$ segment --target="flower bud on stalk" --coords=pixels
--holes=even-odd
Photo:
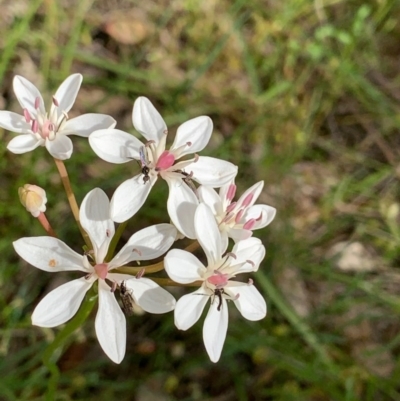
[[[20,201],[27,211],[31,213],[33,217],[36,217],[42,225],[48,234],[56,238],[56,236],[47,219],[45,215],[47,199],[45,190],[38,186],[29,184],[25,184],[24,186],[19,188],[18,191]]]

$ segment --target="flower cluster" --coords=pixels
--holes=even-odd
[[[148,313],[164,313],[174,310],[176,328],[186,330],[198,321],[206,304],[210,301],[210,307],[203,328],[203,340],[211,361],[217,362],[220,357],[228,328],[228,302],[233,302],[243,317],[249,320],[259,320],[265,317],[267,308],[264,300],[249,278],[247,282],[236,281],[236,276],[257,271],[265,254],[265,248],[260,240],[252,236],[253,230],[265,227],[274,219],[276,210],[271,206],[255,203],[263,188],[263,181],[255,183],[235,202],[237,166],[227,161],[198,155],[209,142],[213,128],[212,120],[206,116],[195,117],[179,126],[172,144],[167,150],[168,131],[166,124],[149,99],[140,96],[134,103],[132,117],[133,126],[145,139],[144,143],[130,134],[115,128],[116,122],[112,117],[100,114],[86,114],[69,120],[68,114],[77,96],[82,80],[81,74],[73,74],[64,81],[53,96],[50,111],[46,112],[43,99],[38,89],[22,76],[16,76],[13,82],[14,92],[23,110],[22,115],[7,111],[0,111],[0,127],[19,134],[7,144],[10,151],[17,154],[28,152],[40,146],[45,146],[60,168],[61,161],[72,157],[73,147],[69,135],[87,137],[94,152],[105,161],[118,164],[136,160],[139,165],[139,173],[121,183],[110,200],[100,187],[88,192],[78,209],[69,185],[65,185],[71,207],[86,244],[81,253],[77,253],[57,237],[44,216],[47,198],[44,190],[34,185],[27,185],[19,191],[21,201],[28,211],[41,222],[50,236],[18,239],[13,245],[18,255],[36,268],[49,272],[80,271],[82,276],[58,287],[43,298],[32,313],[32,324],[43,327],[54,327],[68,322],[78,311],[90,291],[98,297],[98,309],[95,321],[96,335],[103,350],[112,361],[120,363],[125,355],[126,333],[126,315],[130,315],[137,304]],[[114,222],[122,223],[134,216],[145,202],[158,178],[165,179],[169,188],[167,209],[171,224],[163,223],[144,228],[132,235],[117,254],[112,255],[121,233],[115,230]],[[169,277],[167,285],[191,285],[199,287],[196,291],[183,296],[176,302],[174,297],[158,284],[165,282],[151,274],[164,268]],[[170,250],[176,241],[184,236],[191,239],[203,249],[207,263],[203,263],[191,253],[178,247]],[[131,263],[145,261],[143,267],[126,266]],[[163,262],[148,263],[165,254]],[[228,252],[230,237],[234,242],[234,247]],[[68,180],[67,175],[62,173],[62,179]]]

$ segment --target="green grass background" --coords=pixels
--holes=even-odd
[[[23,155],[12,155],[5,147],[14,134],[0,130],[0,211],[0,400],[182,400],[367,401],[400,400],[400,323],[399,222],[400,132],[400,2],[393,0],[235,0],[166,0],[156,1],[80,0],[2,0],[0,20],[0,109],[21,111],[11,87],[14,74],[24,75],[40,88],[48,101],[62,80],[72,72],[82,72],[84,81],[71,115],[92,112],[108,113],[118,120],[118,128],[132,133],[131,112],[135,98],[147,95],[165,118],[172,136],[180,123],[204,113],[214,120],[214,134],[203,154],[230,160],[240,167],[237,182],[239,193],[260,179],[266,182],[260,201],[278,209],[276,220],[267,228],[256,232],[268,250],[260,271],[251,277],[268,302],[269,314],[262,322],[249,322],[242,318],[231,304],[228,335],[219,364],[209,362],[201,337],[202,321],[185,333],[174,329],[173,314],[129,318],[127,354],[121,365],[114,365],[103,353],[94,334],[93,314],[52,356],[53,365],[43,365],[43,354],[59,330],[32,327],[30,317],[37,302],[52,289],[78,274],[48,274],[29,266],[14,253],[11,242],[24,236],[44,235],[40,225],[19,205],[17,188],[28,182],[45,188],[49,197],[47,216],[60,237],[79,252],[83,243],[73,220],[54,163],[44,147]],[[139,170],[134,163],[118,166],[99,161],[83,138],[75,137],[73,156],[66,163],[79,204],[87,192],[98,185],[111,196],[117,185]],[[144,226],[168,221],[165,204],[167,184],[159,182],[143,208],[129,223],[124,239]],[[347,247],[356,244],[363,250],[356,258],[358,272],[338,269],[339,256],[332,256],[339,243]],[[176,298],[185,292],[174,288]]]

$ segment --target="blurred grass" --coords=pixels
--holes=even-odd
[[[214,135],[204,154],[224,158],[239,165],[238,185],[242,190],[262,178],[266,184],[259,202],[274,205],[279,213],[270,227],[255,233],[267,246],[267,257],[253,279],[268,301],[269,315],[261,322],[245,322],[231,305],[228,336],[220,363],[210,364],[203,347],[200,322],[186,333],[175,330],[172,316],[135,316],[129,320],[127,354],[121,366],[115,366],[101,353],[90,319],[56,356],[61,375],[55,400],[107,399],[324,401],[329,400],[399,400],[400,352],[399,309],[399,172],[400,84],[399,77],[400,5],[398,1],[322,0],[251,1],[179,0],[158,2],[97,0],[93,1],[2,1],[0,32],[1,109],[20,111],[12,90],[12,77],[19,73],[32,81],[49,97],[69,72],[81,72],[85,79],[72,113],[101,112],[115,116],[119,128],[134,133],[130,118],[134,99],[141,94],[150,98],[165,118],[172,134],[184,120],[206,113],[214,120]],[[43,400],[50,374],[42,362],[43,351],[59,331],[32,327],[29,318],[38,300],[65,279],[46,274],[26,265],[14,253],[10,242],[24,236],[44,234],[17,201],[17,187],[30,182],[47,189],[49,201],[48,215],[59,236],[80,252],[82,244],[77,228],[71,225],[71,217],[54,164],[43,148],[18,157],[5,149],[13,134],[0,131],[1,209],[0,332],[0,400]],[[75,153],[66,164],[79,202],[96,185],[111,195],[117,185],[137,171],[135,165],[114,166],[98,160],[83,138],[74,138]],[[159,183],[144,207],[128,226],[128,232],[166,220],[164,183]],[[359,272],[338,269],[340,258],[333,250],[339,245],[361,244],[366,256],[358,254]]]

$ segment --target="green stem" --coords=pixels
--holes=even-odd
[[[105,258],[105,261],[110,261],[114,255],[115,249],[122,234],[125,229],[128,222],[127,220],[119,225],[111,241],[107,254]]]
[[[336,373],[337,369],[324,348],[319,342],[317,337],[310,328],[285,301],[285,300],[266,275],[259,271],[257,274],[257,281],[275,306],[279,309],[282,314],[302,336],[304,340],[316,353],[323,364],[329,369],[331,373]]]
[[[97,295],[92,287],[88,292],[79,310],[76,314],[65,326],[61,331],[59,331],[54,340],[44,351],[42,359],[44,364],[50,372],[50,377],[47,384],[46,401],[53,401],[56,399],[55,395],[60,374],[56,363],[58,358],[53,356],[58,348],[62,346],[67,339],[71,336],[73,332],[81,326],[85,322],[94,306],[97,299]]]
[[[90,239],[88,235],[85,231],[81,225],[79,218],[79,208],[73,191],[71,185],[67,171],[64,162],[61,160],[54,158],[55,163],[59,172],[60,176],[64,186],[71,209],[71,210],[76,221],[82,236],[89,250],[93,249]]]

